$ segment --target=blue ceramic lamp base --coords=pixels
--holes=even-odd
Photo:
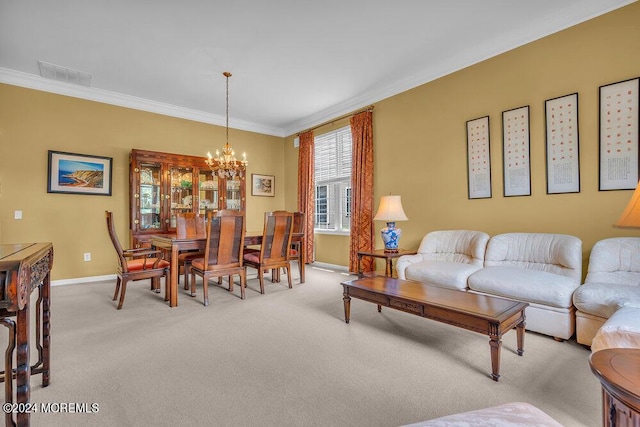
[[[384,250],[386,252],[393,253],[398,252],[399,248],[398,244],[401,236],[401,229],[396,227],[394,222],[387,222],[387,227],[381,230],[381,236],[384,242],[385,247]]]

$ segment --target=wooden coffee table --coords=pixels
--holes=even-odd
[[[503,334],[514,328],[517,330],[517,354],[521,357],[524,351],[525,309],[529,304],[506,299],[442,288],[422,283],[380,276],[377,276],[342,282],[344,288],[343,297],[346,324],[350,319],[350,301],[352,297],[377,304],[380,312],[382,306],[388,307],[487,335],[490,339],[492,373],[491,378],[495,381],[499,380],[500,354]]]

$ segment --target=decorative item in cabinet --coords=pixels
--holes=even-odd
[[[220,181],[218,177],[207,170],[201,170],[199,176],[199,210],[202,215],[205,215],[209,211],[218,210],[220,201],[219,198],[219,183]]]
[[[234,178],[225,180],[226,182],[226,203],[224,203],[225,208],[227,209],[244,210],[244,184],[245,180],[244,177],[235,176]]]

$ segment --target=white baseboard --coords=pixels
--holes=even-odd
[[[51,286],[56,286],[73,284],[88,283],[96,282],[111,281],[116,279],[117,275],[113,274],[111,275],[95,276],[79,278],[55,280],[51,281]]]

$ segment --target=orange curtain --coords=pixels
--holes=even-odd
[[[366,111],[353,116],[350,120],[352,139],[352,176],[351,181],[352,187],[349,268],[349,272],[357,272],[357,251],[370,251],[374,249],[374,235],[373,212],[374,207],[373,194],[373,146],[372,111]],[[361,267],[364,272],[375,271],[374,258],[363,257]]]
[[[308,131],[299,135],[298,178],[298,210],[305,213],[305,219],[304,232],[306,239],[306,247],[301,249],[304,251],[306,263],[310,263],[314,261],[314,254],[313,250],[314,244],[314,223],[315,207],[314,203],[315,185],[314,177],[315,171],[315,165],[314,160],[315,156],[314,139],[313,131]]]

